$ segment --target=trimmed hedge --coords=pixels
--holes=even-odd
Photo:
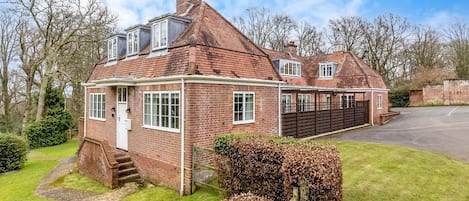
[[[340,157],[336,148],[330,145],[320,145],[309,141],[301,142],[292,138],[234,135],[224,135],[216,138],[214,144],[214,148],[218,155],[217,161],[217,165],[219,169],[219,185],[227,191],[228,196],[249,192],[275,200],[290,200],[293,196],[293,188],[298,187],[305,191],[310,192],[305,195],[302,193],[303,197],[308,196],[308,200],[342,200],[342,174]]]
[[[26,135],[28,140],[29,145],[32,149],[36,148],[51,146],[56,145],[64,143],[68,140],[68,135],[66,132],[69,128],[72,123],[72,118],[69,112],[61,108],[55,108],[47,111],[42,119],[37,123],[29,125],[26,131]]]
[[[22,138],[9,134],[0,134],[0,173],[2,173],[22,168],[27,159],[28,147],[26,141]]]

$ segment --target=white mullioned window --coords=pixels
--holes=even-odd
[[[292,95],[290,94],[282,94],[282,113],[288,113],[292,111]]]
[[[134,55],[138,53],[139,45],[139,30],[137,29],[133,31],[129,31],[127,34],[127,55],[132,56],[130,55]]]
[[[331,94],[322,94],[321,101],[321,109],[324,110],[330,110],[331,108]]]
[[[355,96],[351,94],[346,94],[341,96],[340,97],[340,107],[341,109],[346,108],[354,108],[355,106]]]
[[[281,62],[280,68],[279,70],[281,75],[292,76],[301,76],[301,63],[299,62],[287,61],[285,62]]]
[[[319,66],[319,78],[325,79],[329,79],[333,78],[333,76],[337,67],[337,63],[332,62],[328,62],[326,63],[320,63]]]
[[[90,119],[105,120],[105,93],[90,93],[89,110],[89,115]]]
[[[382,103],[382,95],[378,95],[377,98],[378,99],[377,102],[377,107],[378,109],[382,109],[383,108]]]
[[[144,109],[143,117],[144,127],[153,128],[168,131],[175,132],[179,132],[180,126],[180,100],[179,91],[173,91],[169,92],[165,91],[161,91],[159,92],[144,92],[143,96],[143,103]]]
[[[234,92],[233,95],[233,123],[236,124],[251,123],[255,122],[255,110],[254,106],[255,100],[255,93],[253,92]]]
[[[152,25],[152,49],[159,49],[166,48],[168,44],[168,21],[166,20],[162,21],[156,22]]]
[[[308,111],[312,111],[311,96],[310,94],[299,94],[298,97],[299,107],[299,111],[303,112]]]
[[[107,51],[108,49],[108,61],[112,61],[117,59],[117,37],[114,37],[108,40],[108,46]]]

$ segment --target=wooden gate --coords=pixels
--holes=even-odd
[[[282,136],[291,136],[297,138],[301,138],[308,137],[352,127],[367,124],[369,121],[369,101],[356,101],[353,107],[345,108],[336,107],[332,106],[329,108],[318,110],[316,109],[312,111],[297,111],[285,113],[282,114]]]

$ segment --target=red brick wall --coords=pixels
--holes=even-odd
[[[444,101],[445,105],[460,104],[469,104],[469,80],[445,80],[444,83]]]
[[[389,102],[388,97],[388,92],[376,92],[376,91],[372,93],[371,92],[367,92],[365,96],[369,101],[370,99],[370,120],[372,120],[375,125],[379,125],[381,121],[380,120],[380,115],[383,114],[388,113]],[[378,108],[378,96],[381,96],[382,98],[382,108]],[[373,98],[371,98],[371,97],[373,93]]]
[[[419,106],[423,105],[423,91],[419,90],[420,91],[411,91],[409,95],[409,105],[412,106]]]
[[[116,120],[113,116],[114,114],[111,110],[111,108],[116,107],[116,87],[105,87],[103,88],[89,88],[87,91],[86,101],[87,105],[85,106],[86,114],[85,120],[86,122],[86,136],[91,138],[101,140],[105,140],[109,142],[109,145],[115,147],[116,143],[116,132],[115,134]],[[90,93],[106,93],[105,114],[105,121],[100,120],[90,119],[89,106],[90,103],[89,98]]]
[[[443,85],[430,85],[423,88],[423,103],[426,105],[439,105],[444,103],[444,92]]]

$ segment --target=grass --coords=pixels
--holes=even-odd
[[[61,186],[62,187],[80,190],[85,191],[100,193],[103,193],[111,191],[108,187],[105,186],[93,179],[79,174],[76,169],[75,170],[72,174],[68,174],[64,176],[59,178],[59,179],[50,185],[57,187]]]
[[[469,200],[469,164],[450,159],[446,156],[404,147],[397,146],[366,143],[334,141],[321,141],[335,145],[341,154],[343,169],[343,197],[345,201],[361,200],[379,200],[383,201],[390,200],[403,200],[410,201],[424,200],[428,201],[435,200],[457,201]]]
[[[71,140],[66,143],[56,146],[31,150],[28,156],[28,160],[23,168],[16,172],[5,175],[0,175],[0,182],[1,186],[0,191],[0,200],[5,201],[16,201],[29,200],[33,201],[40,200],[47,200],[33,195],[35,189],[41,179],[59,163],[58,159],[71,156],[77,151],[77,140]]]
[[[198,190],[193,194],[188,196],[180,197],[178,192],[172,189],[166,187],[160,186],[156,186],[154,187],[148,188],[140,191],[125,198],[123,201],[218,201],[222,199],[218,192],[213,191],[208,189],[202,188]]]

